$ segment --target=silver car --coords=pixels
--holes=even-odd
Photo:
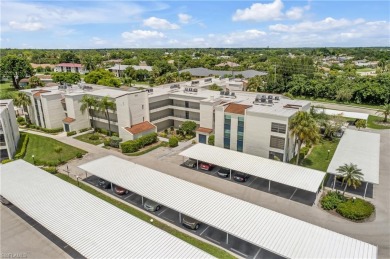
[[[182,219],[182,225],[184,225],[184,226],[193,230],[198,230],[200,226],[200,222],[195,219],[192,218],[184,215]]]
[[[144,209],[148,211],[152,211],[152,212],[160,210],[161,206],[161,205],[151,200],[147,200],[144,204]]]
[[[10,203],[7,199],[0,195],[0,202],[5,205],[9,205]]]

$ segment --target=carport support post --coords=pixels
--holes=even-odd
[[[180,211],[179,214],[179,223],[182,223],[182,219]]]
[[[113,192],[113,185],[111,181],[110,186],[111,184],[111,189]]]
[[[271,181],[269,179],[269,186],[268,191],[270,192],[271,185]]]
[[[142,195],[141,198],[142,206],[144,203],[144,199]]]
[[[197,171],[199,169],[198,166],[198,160],[196,160],[197,162]]]
[[[368,185],[368,182],[366,182],[366,184],[363,198],[365,198]]]
[[[231,180],[232,172],[231,168],[230,170],[229,168],[230,174],[229,173],[230,177],[230,181]]]
[[[226,239],[226,244],[228,244],[229,240],[229,234],[227,232]]]
[[[333,175],[334,177],[333,185],[332,190],[334,190],[336,182],[336,175]]]

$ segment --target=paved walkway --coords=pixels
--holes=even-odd
[[[68,163],[70,171],[74,174],[84,178],[86,173],[76,167],[79,165],[91,160],[111,154],[134,162],[165,173],[226,194],[296,218],[331,230],[378,246],[379,248],[379,258],[390,258],[390,184],[390,158],[390,130],[383,130],[381,131],[369,129],[366,131],[376,132],[381,134],[380,177],[380,184],[374,186],[374,199],[369,201],[374,203],[377,209],[375,220],[365,223],[354,223],[340,217],[334,216],[324,211],[318,206],[311,207],[251,188],[231,182],[225,181],[216,177],[212,176],[179,166],[177,163],[173,163],[159,158],[167,156],[164,152],[177,153],[167,148],[160,148],[142,156],[134,157],[126,156],[113,150],[109,150],[79,141],[70,137],[56,135],[54,136],[42,133],[38,134],[51,137],[65,143],[85,150],[89,152],[83,159],[76,159]],[[63,170],[67,168],[63,166],[59,169]],[[156,155],[161,153],[164,156]]]

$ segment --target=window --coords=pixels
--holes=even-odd
[[[283,161],[284,155],[281,153],[270,151],[269,152],[269,159],[278,160]]]
[[[230,130],[231,128],[231,116],[229,115],[225,115],[224,124],[224,129],[226,130]]]
[[[224,136],[225,138],[229,138],[230,140],[230,130],[224,130]]]
[[[203,143],[206,144],[206,135],[200,134],[199,135],[199,143]]]
[[[185,118],[188,119],[189,119],[189,111],[186,111],[185,114]]]
[[[144,105],[142,105],[142,111],[144,109]]]
[[[271,135],[270,142],[270,147],[284,150],[285,138],[278,137],[272,136]]]
[[[185,107],[188,108],[189,108],[189,102],[187,101],[185,101]]]
[[[230,138],[224,138],[224,148],[226,149],[230,149]]]
[[[243,152],[243,140],[238,140],[237,143],[237,151],[242,152]]]
[[[284,133],[282,134],[286,133],[286,124],[274,123],[272,123],[271,126],[271,131],[273,132]]]

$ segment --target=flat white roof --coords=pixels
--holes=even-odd
[[[316,193],[322,181],[325,176],[324,172],[319,171],[303,167],[281,162],[252,155],[222,148],[199,143],[181,152],[180,155],[206,162],[223,167],[242,172],[276,182],[311,192]]]
[[[305,222],[270,210],[206,188],[113,156],[107,156],[79,166],[79,168],[138,194],[179,212],[248,242],[274,253],[287,258],[377,258],[377,247],[369,244]]]
[[[328,115],[339,115],[343,117],[359,119],[367,120],[369,115],[370,114],[356,112],[352,112],[336,110],[320,108],[315,108],[315,112],[318,113],[322,113],[322,112]]]
[[[35,220],[87,258],[210,258],[210,255],[171,235],[129,214],[81,189],[66,182],[22,160],[18,160],[1,166],[1,195],[10,201]]]
[[[104,89],[94,90],[96,91],[85,92],[85,93],[90,95],[103,97],[107,96],[111,98],[117,98],[124,95],[131,93],[129,92],[120,90],[112,89],[102,88]]]
[[[344,133],[339,143],[335,153],[328,167],[327,172],[334,174],[338,174],[336,169],[340,166],[351,163],[356,164],[358,168],[362,169],[364,181],[376,184],[379,184],[379,169],[380,147],[380,134],[347,129]]]

